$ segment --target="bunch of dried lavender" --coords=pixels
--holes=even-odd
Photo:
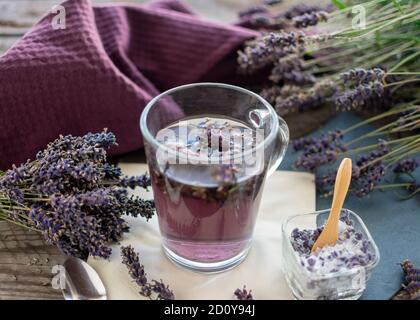
[[[119,168],[107,163],[106,150],[116,144],[115,134],[105,131],[95,134],[90,133],[81,137],[61,136],[37,154],[36,159],[6,171],[0,177],[0,218],[19,225],[42,233],[47,243],[55,245],[65,254],[85,259],[89,255],[106,258],[111,254],[109,243],[118,241],[129,228],[122,215],[128,214],[149,219],[154,213],[154,202],[129,195],[127,188],[147,188],[150,184],[149,176],[125,177]]]
[[[154,298],[158,300],[174,300],[175,296],[168,286],[164,284],[162,280],[158,281],[154,280],[151,282],[148,281],[143,265],[139,262],[139,256],[130,245],[125,247],[121,247],[121,252],[122,262],[127,268],[131,277],[136,283],[140,288],[139,294],[150,299]]]
[[[276,8],[263,3],[264,11],[253,15],[266,16],[284,21],[279,28],[261,28],[261,36],[245,44],[244,50],[239,52],[238,61],[240,69],[247,72],[270,69],[271,73],[261,95],[269,101],[280,115],[326,106],[341,111],[370,109],[369,113],[379,113],[352,128],[322,135],[318,138],[309,138],[295,141],[295,148],[298,153],[296,167],[317,173],[317,186],[326,195],[330,195],[335,176],[334,169],[325,174],[322,166],[334,164],[344,156],[355,156],[352,189],[355,195],[362,197],[377,189],[403,188],[409,192],[408,198],[420,192],[415,172],[418,167],[416,156],[420,151],[420,117],[418,84],[420,80],[417,37],[420,30],[415,18],[420,14],[420,3],[411,1],[397,3],[389,1],[341,1],[338,9],[323,8],[301,4],[292,7],[282,13],[276,12]],[[378,120],[382,121],[381,126],[373,131],[350,141],[345,141],[346,134],[356,128]],[[364,28],[354,28],[352,12],[356,5],[362,4],[369,18]],[[299,33],[299,42],[287,43],[267,42],[267,38],[274,38]],[[387,140],[377,143],[362,143],[378,136]],[[393,183],[384,183],[387,177],[393,174]],[[317,28],[308,28],[316,24]]]
[[[276,84],[264,89],[263,94],[268,96],[281,115],[296,111],[301,111],[324,105],[333,105],[339,110],[345,111],[362,107],[379,106],[386,109],[392,100],[402,96],[407,100],[417,96],[418,92],[414,86],[420,79],[418,69],[418,51],[416,39],[420,27],[415,22],[415,16],[420,14],[420,5],[412,1],[399,5],[389,2],[374,1],[366,2],[360,1],[369,15],[369,23],[365,28],[355,29],[352,23],[352,6],[341,3],[339,10],[299,4],[280,14],[273,14],[272,7],[265,4],[260,5],[264,12],[258,12],[259,17],[263,14],[277,19],[290,20],[291,24],[282,24],[276,29],[270,28],[271,33],[266,33],[267,28],[262,28],[261,36],[246,43],[244,50],[238,52],[238,63],[241,71],[254,72],[263,68],[272,68],[269,79]],[[299,32],[299,46],[293,44],[267,46],[266,38]],[[293,93],[281,92],[282,86],[294,86]],[[295,29],[316,25],[317,29],[308,29],[306,33]],[[327,21],[329,15],[328,23],[324,27],[317,24]],[[389,66],[388,70],[376,68],[380,66]]]
[[[401,288],[391,299],[394,300],[420,300],[420,269],[414,267],[413,263],[409,260],[406,260],[401,263],[401,267],[404,273],[404,282]]]

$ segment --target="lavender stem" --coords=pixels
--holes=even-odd
[[[418,138],[413,141],[402,146],[388,153],[383,156],[377,158],[372,161],[367,163],[359,169],[361,169],[362,170],[371,165],[377,163],[377,162],[382,160],[391,155],[401,151],[402,150],[406,149],[414,144],[415,145],[416,143],[420,143],[420,138]]]
[[[342,131],[344,135],[351,131],[360,127],[367,124],[371,123],[389,116],[392,115],[400,113],[414,109],[419,109],[420,111],[420,106],[415,105],[411,105],[411,104],[415,103],[418,101],[416,100],[411,103],[410,103],[410,106],[406,108],[396,107],[386,112],[384,112],[376,116],[370,118],[364,121],[358,123]]]

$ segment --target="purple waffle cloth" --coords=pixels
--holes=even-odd
[[[88,132],[96,132],[106,128],[116,134],[120,146],[110,151],[114,155],[140,149],[143,144],[139,129],[139,117],[146,103],[161,91],[183,84],[204,81],[232,81],[236,66],[236,51],[244,41],[256,35],[254,31],[236,26],[207,21],[195,15],[181,2],[174,0],[159,1],[144,5],[115,4],[92,7],[90,0],[70,0],[62,3],[66,10],[66,29],[54,30],[51,22],[55,14],[47,14],[21,39],[0,58],[0,168],[4,169],[35,157],[37,151],[44,148],[48,142],[63,134],[83,135]]]

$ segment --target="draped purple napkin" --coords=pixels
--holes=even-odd
[[[139,117],[146,103],[159,92],[178,85],[202,81],[232,81],[236,66],[236,51],[245,40],[255,36],[255,32],[244,28],[207,21],[195,15],[183,3],[176,0],[163,0],[144,5],[114,5],[92,6],[90,0],[68,0],[63,5],[66,10],[66,29],[54,30],[52,24],[53,14],[47,14],[19,41],[5,54],[0,57],[0,168],[5,169],[35,156],[37,151],[60,134],[80,135],[101,130],[106,127],[117,135],[119,147],[111,151],[114,155],[142,148],[142,141],[139,129]]]

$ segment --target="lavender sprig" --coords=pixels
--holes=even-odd
[[[383,86],[380,82],[376,81],[371,85],[362,84],[351,90],[348,90],[341,93],[334,97],[334,102],[338,110],[347,111],[354,109],[358,109],[364,106],[366,102],[370,99],[374,99],[379,98],[383,95],[384,90]]]
[[[295,55],[291,55],[280,59],[276,62],[274,67],[271,72],[270,80],[278,84],[281,80],[285,84],[289,84],[293,85],[302,86],[306,84],[311,84],[315,82],[315,77],[308,73],[303,70],[303,60]]]
[[[375,161],[385,155],[389,152],[384,141],[379,140],[378,148],[370,153],[358,156],[352,170],[352,180],[350,190],[352,193],[359,197],[363,197],[369,194],[380,182],[385,173],[385,164],[381,161]],[[335,180],[336,171],[331,171],[331,172],[316,179],[316,182],[318,189],[323,190],[326,194],[330,194]]]
[[[136,253],[131,245],[121,247],[121,251],[122,263],[126,266],[131,277],[140,288],[139,294],[148,298],[153,299],[155,294],[155,299],[160,300],[174,300],[175,298],[174,294],[169,288],[169,286],[165,285],[162,280],[158,281],[154,280],[151,282],[148,281],[144,268],[144,267],[140,262],[138,253]]]
[[[409,260],[406,260],[401,263],[401,267],[404,273],[405,280],[400,289],[391,299],[394,300],[420,300],[420,269],[414,267],[413,263]]]
[[[348,110],[357,109],[366,105],[371,100],[377,100],[384,96],[385,90],[384,86],[385,76],[385,71],[379,68],[375,68],[367,70],[362,68],[354,68],[356,69],[351,69],[346,72],[340,74],[339,78],[343,81],[345,89],[342,91],[337,92],[333,99],[336,106],[339,110],[348,111]]]
[[[305,35],[300,32],[292,32],[270,33],[249,42],[243,51],[238,51],[238,62],[242,70],[250,72],[260,69],[275,61],[280,58],[292,53],[296,52],[305,44]]]
[[[354,68],[340,74],[339,77],[347,84],[354,84],[358,85],[363,84],[367,84],[376,81],[383,82],[385,79],[385,71],[379,68],[375,68],[367,70],[362,68]]]
[[[297,92],[293,92],[293,91],[289,94],[286,93],[277,97],[275,100],[275,109],[280,115],[284,115],[292,112],[299,111],[303,111],[311,109],[316,107],[326,102],[329,97],[333,96],[336,91],[336,87],[333,81],[327,80],[322,81],[314,84],[314,86],[306,90],[304,89]]]
[[[137,176],[125,177],[121,178],[119,183],[121,187],[135,189],[136,187],[140,187],[144,189],[147,189],[151,184],[150,176],[146,175],[139,175],[141,176]]]
[[[347,151],[342,141],[343,135],[341,131],[337,130],[338,131],[332,131],[322,135],[320,138],[304,138],[296,140],[293,144],[295,150],[302,150],[302,153],[298,157],[295,163],[296,167],[305,169],[309,171],[313,171],[319,167],[326,164],[331,163],[336,161],[340,152]]]
[[[300,28],[305,28],[309,26],[314,26],[318,24],[320,22],[325,22],[328,20],[328,16],[327,12],[323,11],[314,11],[309,13],[305,13],[301,15],[293,17],[293,22],[295,27]]]

